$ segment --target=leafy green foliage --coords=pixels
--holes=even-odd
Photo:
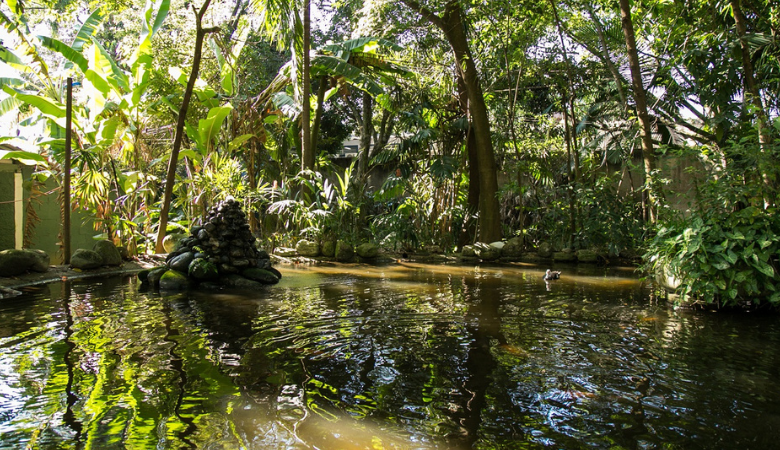
[[[712,169],[721,176],[714,179],[690,169],[690,175],[696,182],[696,202],[687,216],[666,211],[654,237],[648,242],[644,253],[645,267],[650,273],[678,278],[683,298],[724,306],[772,304],[780,307],[780,215],[776,206],[766,206],[772,199],[767,197],[772,191],[755,171],[768,156],[752,138],[731,143],[723,149],[722,159],[715,158]],[[778,169],[776,165],[770,175],[771,179],[777,179]],[[720,150],[711,149],[716,156]]]
[[[711,215],[673,222],[660,227],[656,235],[648,244],[645,255],[648,262],[646,268],[654,272],[664,273],[678,278],[681,284],[680,289],[685,298],[723,306],[734,306],[745,302],[760,305],[765,299],[771,305],[780,306],[780,217],[776,209],[764,210],[752,206],[725,216]]]

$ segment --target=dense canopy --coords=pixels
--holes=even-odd
[[[778,213],[780,108],[780,6],[769,0],[601,2],[595,1],[350,0],[332,1],[251,0],[59,2],[7,0],[0,8],[2,77],[0,155],[37,166],[27,188],[36,193],[65,183],[67,82],[73,80],[71,183],[75,207],[91,215],[97,231],[135,252],[161,251],[163,236],[199,221],[213,204],[231,195],[244,204],[254,233],[270,247],[305,239],[377,243],[389,251],[458,250],[465,244],[521,237],[526,249],[594,250],[608,260],[642,260],[647,270],[679,277],[685,294],[711,302],[780,304],[780,221]]]

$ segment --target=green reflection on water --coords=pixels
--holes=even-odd
[[[673,312],[650,298],[649,290],[629,272],[594,268],[568,269],[556,283],[543,283],[540,269],[522,265],[491,267],[396,264],[387,266],[343,265],[285,269],[282,283],[263,292],[164,295],[138,291],[134,280],[112,279],[72,285],[56,284],[0,306],[0,448],[521,448],[680,448],[717,446],[724,443],[751,448],[772,444],[780,422],[778,377],[780,329],[775,318]]]

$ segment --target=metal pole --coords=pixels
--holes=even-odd
[[[67,81],[66,114],[65,153],[63,191],[63,217],[62,238],[63,264],[69,264],[71,256],[71,219],[70,215],[71,211],[71,145],[72,111],[72,78],[68,77]]]

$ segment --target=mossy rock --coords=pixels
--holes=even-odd
[[[467,245],[463,247],[461,254],[463,258],[477,258],[477,256],[476,249],[474,245]]]
[[[372,259],[377,257],[379,252],[379,248],[376,244],[370,243],[364,243],[355,248],[356,252],[361,258],[368,259]]]
[[[197,258],[192,260],[188,267],[188,275],[197,280],[215,280],[219,275],[217,266],[213,263],[201,258]]]
[[[276,269],[272,267],[267,267],[263,269],[273,274],[279,279],[281,280],[282,276],[281,272]]]
[[[42,273],[49,270],[50,262],[50,257],[45,251],[38,249],[8,249],[0,252],[0,276],[14,276],[19,275],[29,270]]]
[[[167,266],[162,266],[160,267],[154,268],[150,270],[146,278],[146,282],[154,288],[159,288],[159,281],[161,278],[169,269]]]
[[[537,250],[537,255],[540,257],[544,258],[548,258],[552,256],[552,246],[547,242],[542,242],[538,245]]]
[[[305,257],[316,257],[320,255],[320,246],[318,242],[314,241],[305,240],[297,241],[296,247],[296,251],[298,255]]]
[[[336,245],[335,256],[336,260],[342,262],[351,262],[354,258],[354,251],[353,246],[343,241],[338,241]]]
[[[189,285],[189,280],[186,274],[175,270],[168,270],[159,278],[159,286],[160,290],[185,290]]]
[[[261,283],[266,285],[275,284],[279,282],[279,278],[274,273],[269,270],[262,269],[256,268],[249,268],[242,271],[241,274],[244,278]]]
[[[122,258],[120,253],[112,241],[108,240],[102,240],[95,243],[93,251],[100,255],[103,260],[103,264],[109,266],[118,266],[122,264]]]
[[[147,283],[148,281],[148,276],[152,269],[144,269],[140,271],[136,274],[136,275],[138,279],[141,283]]]
[[[333,257],[335,256],[336,248],[336,241],[331,240],[327,240],[322,243],[321,251],[323,256],[329,257]]]
[[[582,249],[582,250],[577,251],[576,255],[579,262],[588,263],[594,263],[598,262],[599,258],[599,254],[595,251]]]
[[[77,249],[71,257],[71,267],[82,270],[88,270],[100,268],[104,263],[102,256],[95,251],[84,249]]]
[[[473,245],[477,257],[485,261],[493,261],[499,258],[501,254],[499,249],[491,245],[484,243],[480,242]]]
[[[178,242],[185,236],[180,233],[173,233],[171,234],[167,234],[163,239],[163,246],[166,253],[170,253],[176,249]]]
[[[190,265],[195,258],[194,253],[190,252],[185,252],[176,256],[169,261],[168,265],[172,270],[176,270],[183,273],[188,273]]]
[[[574,253],[570,251],[562,251],[558,252],[554,252],[552,255],[554,261],[559,262],[572,262],[576,260],[576,257]]]
[[[501,250],[501,257],[521,257],[524,244],[524,240],[522,236],[517,236],[508,240],[504,246]]]
[[[220,281],[223,285],[231,288],[240,289],[254,290],[261,289],[264,285],[263,283],[249,279],[237,274],[231,274],[222,277]]]

